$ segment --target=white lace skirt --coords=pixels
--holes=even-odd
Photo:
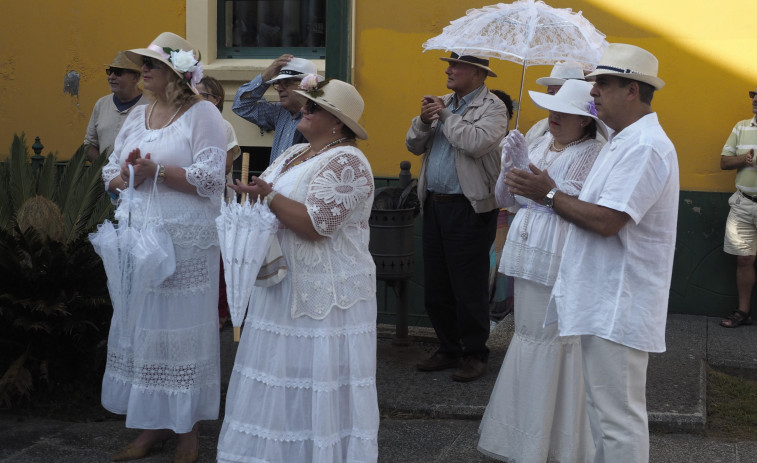
[[[177,271],[156,291],[148,294],[144,307],[137,315],[133,332],[122,336],[124,328],[116,315],[112,320],[108,344],[108,357],[102,391],[102,404],[110,412],[126,415],[126,427],[142,429],[171,429],[179,434],[189,432],[197,421],[217,419],[220,405],[220,355],[217,308],[218,300],[219,250],[216,246],[206,250],[176,247],[177,259]]]
[[[585,405],[585,394],[580,343],[580,337],[558,337],[556,324],[542,328],[551,287],[515,277],[515,334],[509,346],[479,429],[480,437],[478,448],[481,452],[503,461],[523,463],[561,462],[565,463],[592,462],[594,454],[594,447]]]
[[[377,437],[379,418],[375,380],[376,362],[376,300],[363,301],[346,310],[334,308],[324,320],[315,320],[306,316],[291,319],[288,300],[290,281],[288,275],[281,283],[269,288],[255,288],[252,303],[244,327],[227,395],[225,417],[218,444],[218,462],[291,462],[352,463],[377,461]]]

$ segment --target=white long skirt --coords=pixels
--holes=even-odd
[[[324,320],[316,320],[304,315],[292,320],[289,308],[290,280],[288,274],[282,282],[269,288],[255,288],[236,357],[227,395],[225,416],[218,444],[218,462],[298,462],[341,463],[376,462],[378,453],[377,437],[379,420],[375,380],[376,362],[376,299],[360,302],[346,310],[333,308]]]
[[[479,451],[502,461],[525,463],[561,462],[565,463],[592,462],[594,454],[594,446],[588,420],[582,365],[580,337],[558,337],[556,324],[543,327],[551,287],[515,277],[515,334],[509,346],[479,429],[480,437],[478,447]]]
[[[220,406],[220,350],[217,313],[218,296],[219,252],[218,246],[207,249],[176,247],[177,271],[156,291],[148,294],[143,308],[136,316],[133,332],[122,337],[124,328],[119,317],[113,316],[108,341],[108,356],[101,397],[103,406],[111,412],[126,415],[126,427],[141,429],[170,429],[178,433],[188,433],[198,420],[217,420]]]

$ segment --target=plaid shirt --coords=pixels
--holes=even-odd
[[[301,117],[300,111],[293,115],[277,102],[268,102],[263,95],[270,85],[263,82],[260,74],[250,82],[241,86],[236,93],[232,109],[235,114],[259,126],[262,131],[275,131],[271,151],[270,163],[272,162],[292,145],[306,142],[304,136],[296,129]]]

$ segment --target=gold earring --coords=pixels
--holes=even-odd
[[[332,134],[336,134],[336,129],[334,128],[332,128]]]

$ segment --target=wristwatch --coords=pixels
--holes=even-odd
[[[551,208],[555,207],[554,206],[554,197],[558,190],[558,188],[552,188],[547,194],[544,198],[544,202],[546,207]]]
[[[158,167],[158,171],[157,180],[156,178],[157,183],[162,183],[165,181],[166,177],[166,173],[165,166],[159,164]]]

